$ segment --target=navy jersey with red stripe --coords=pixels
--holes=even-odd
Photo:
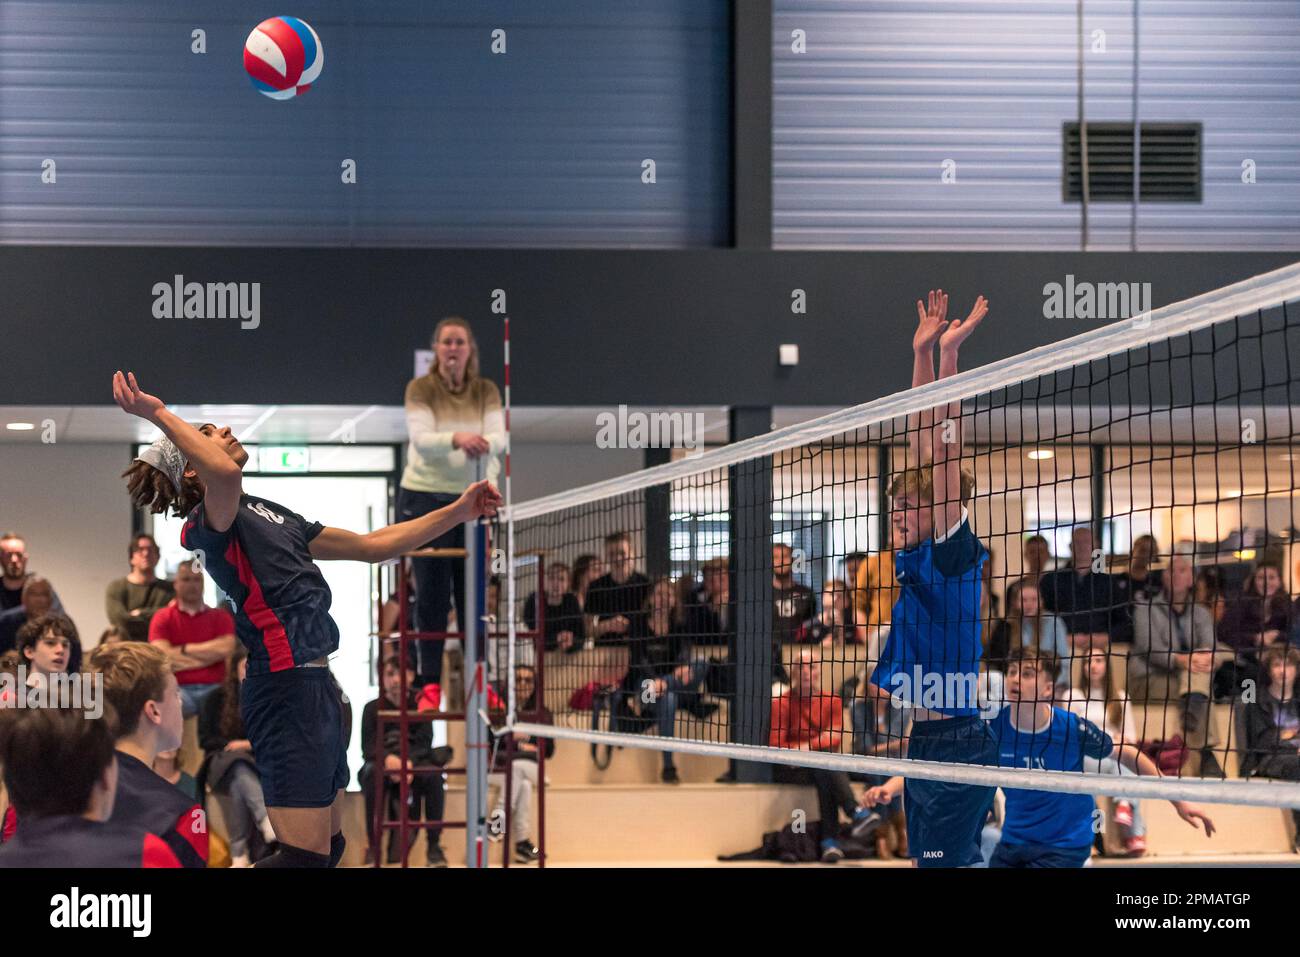
[[[209,844],[205,815],[197,803],[134,756],[118,751],[118,782],[111,822],[140,828],[161,838],[185,867],[206,867],[209,854]]]
[[[181,864],[171,849],[157,836],[139,827],[120,823],[92,821],[76,815],[24,818],[13,838],[0,847],[0,868],[179,868]]]
[[[312,559],[308,545],[323,527],[270,500],[242,494],[233,525],[225,532],[215,532],[205,524],[205,507],[202,502],[191,511],[181,532],[182,547],[200,554],[199,561],[232,602],[237,635],[249,651],[248,673],[253,675],[290,669],[333,653],[339,646],[339,629],[329,614],[332,596],[323,575]]]

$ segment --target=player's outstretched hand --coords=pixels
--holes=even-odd
[[[1185,821],[1194,828],[1198,827],[1198,821],[1203,825],[1207,838],[1215,834],[1215,827],[1212,820],[1199,808],[1183,801],[1173,802],[1179,817]]]
[[[125,411],[133,415],[152,421],[159,412],[165,409],[165,405],[160,399],[141,390],[133,373],[128,372],[125,377],[120,370],[113,375],[113,393],[115,401]]]
[[[941,351],[950,352],[957,352],[962,344],[980,323],[988,312],[988,302],[982,294],[977,299],[970,313],[966,319],[948,323],[939,340]]]
[[[931,350],[949,324],[946,319],[948,296],[941,290],[930,290],[927,302],[917,301],[918,324],[913,341],[914,353],[925,353]]]
[[[861,802],[861,806],[867,808],[890,803],[892,798],[887,787],[883,785],[879,785],[868,788],[864,793]]]
[[[487,480],[481,480],[469,486],[459,500],[457,504],[468,521],[480,517],[491,517],[495,516],[502,503],[502,498],[498,490]]]

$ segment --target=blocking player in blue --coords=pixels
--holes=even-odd
[[[165,434],[124,472],[133,503],[157,513],[169,510],[186,517],[180,544],[192,550],[234,605],[237,635],[249,651],[247,674],[241,693],[241,715],[255,754],[270,821],[281,847],[257,867],[335,867],[345,850],[341,829],[343,789],[348,781],[342,702],[327,665],[327,656],[339,647],[339,632],[329,613],[331,592],[315,560],[385,561],[419,547],[461,523],[495,513],[501,501],[496,489],[485,480],[471,485],[456,502],[418,518],[361,534],[310,522],[280,504],[242,492],[242,471],[249,455],[228,429],[206,424],[197,429],[170,412],[160,399],[141,390],[133,374],[113,376],[113,396],[121,408],[156,425]]]
[[[962,432],[960,403],[955,402],[921,413],[909,422],[910,467],[895,475],[889,487],[896,576],[900,591],[893,608],[890,633],[870,681],[890,695],[895,706],[910,708],[913,718],[907,756],[914,759],[951,763],[996,764],[996,743],[980,713],[977,690],[982,649],[980,615],[983,566],[989,553],[972,532],[966,506],[973,489],[973,478],[961,469]],[[909,846],[917,867],[961,867],[982,863],[978,838],[994,798],[994,788],[908,778],[904,784]],[[957,374],[960,347],[988,313],[987,301],[980,295],[965,321],[946,320],[948,296],[940,290],[930,292],[927,303],[917,302],[918,324],[913,340],[913,388],[935,381],[934,349],[939,348],[939,380]]]
[[[1048,653],[1022,646],[1011,651],[1006,672],[1005,695],[1007,702],[991,724],[999,741],[999,765],[1006,767],[1082,772],[1085,757],[1101,759],[1110,756],[1115,748],[1111,738],[1091,722],[1050,703],[1061,664]],[[1095,822],[1100,821],[1093,795],[1013,788],[1006,788],[1003,834],[989,861],[989,867],[1039,868],[1084,866],[1091,855]],[[1121,744],[1117,759],[1139,775],[1160,776],[1159,768],[1133,744]],[[1213,821],[1198,808],[1180,800],[1171,802],[1180,817],[1193,827],[1203,824],[1207,837],[1214,833]]]

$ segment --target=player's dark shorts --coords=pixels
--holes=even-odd
[[[910,851],[919,867],[963,867],[981,863],[980,837],[995,795],[994,787],[909,778],[904,781],[904,802]],[[987,722],[977,715],[913,722],[907,756],[912,759],[949,763],[998,765],[997,741]]]
[[[328,807],[349,780],[342,704],[328,667],[299,667],[294,669],[246,677],[241,690],[241,716],[252,748],[262,786],[267,807]]]
[[[993,852],[989,864],[990,868],[1079,868],[1084,866],[1090,858],[1092,849],[1090,845],[1073,848],[1066,848],[1035,844],[1015,844],[999,843]]]

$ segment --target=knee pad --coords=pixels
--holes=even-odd
[[[330,868],[330,856],[318,854],[301,848],[281,843],[279,849],[269,857],[257,862],[254,866],[258,868]]]

